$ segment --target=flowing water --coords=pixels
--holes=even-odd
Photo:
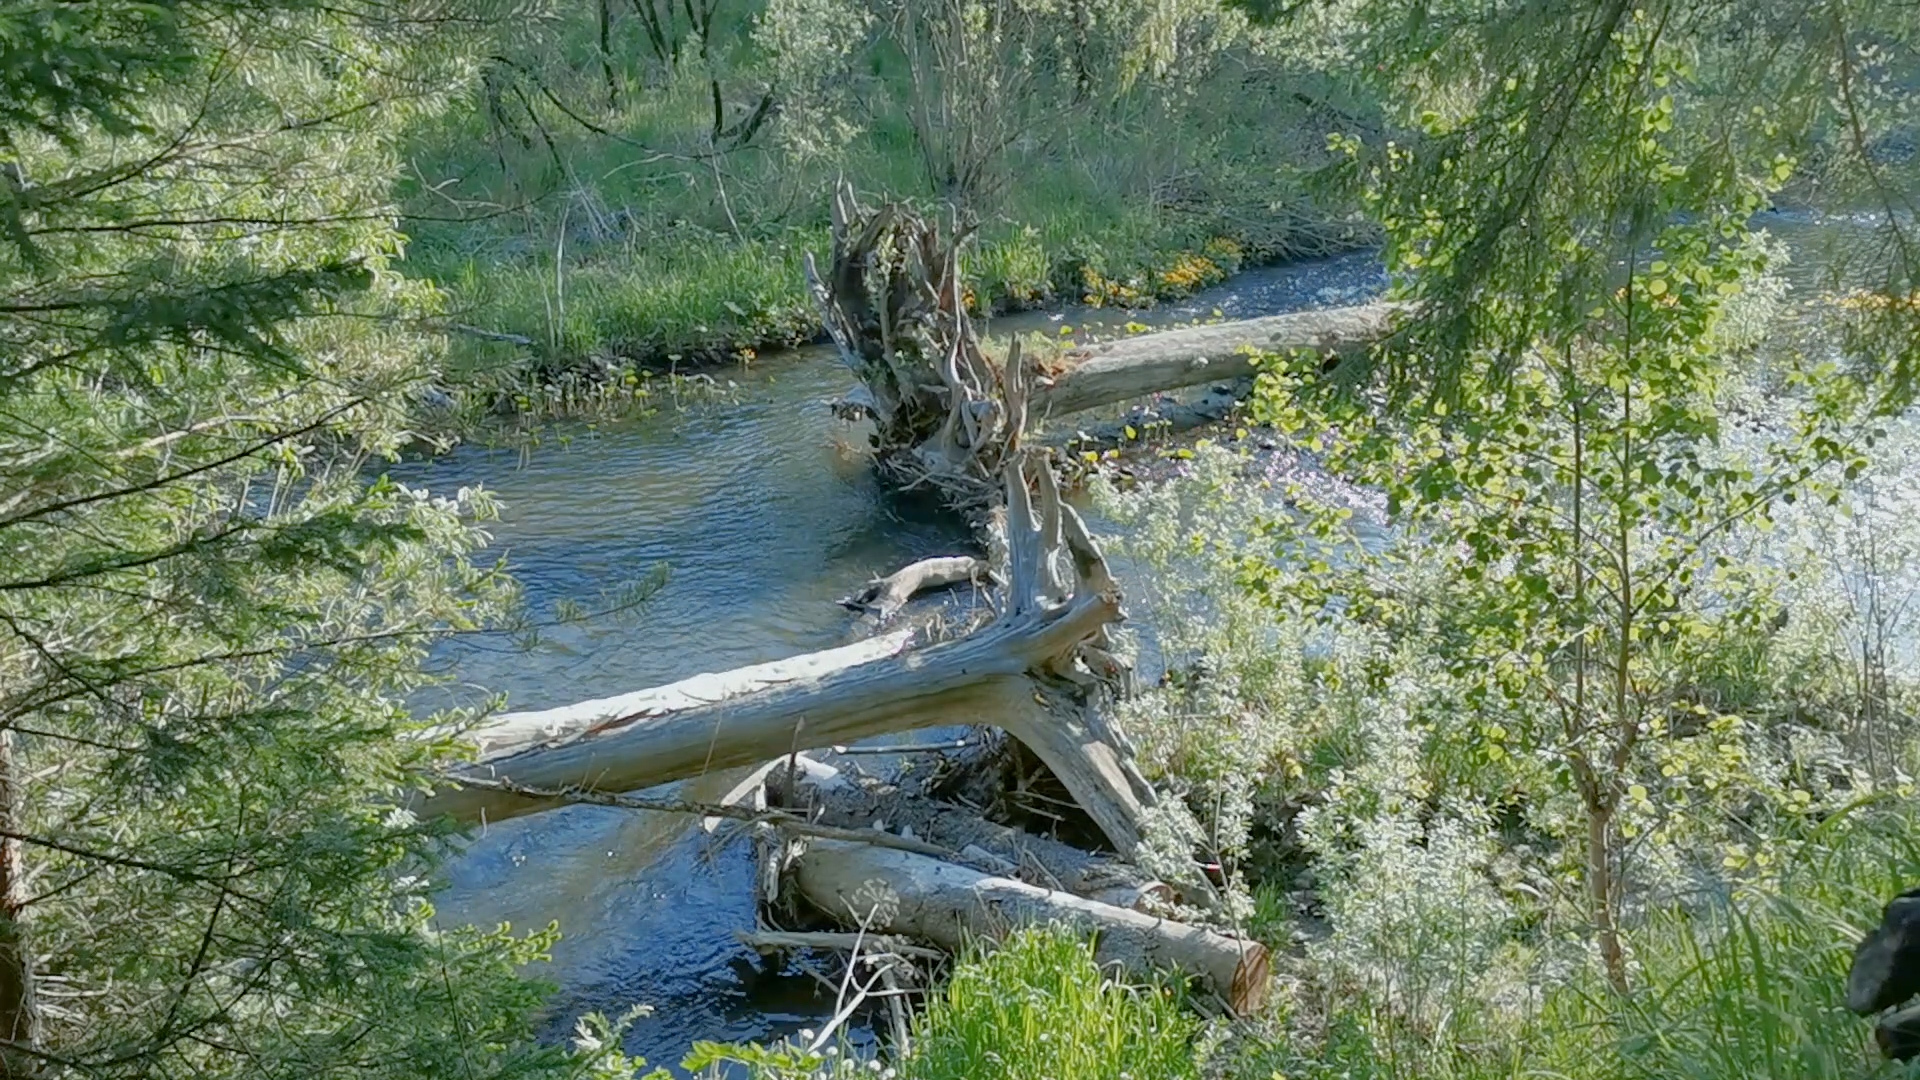
[[[477,484],[496,492],[505,510],[492,532],[538,615],[569,599],[587,603],[657,567],[667,576],[651,599],[624,618],[544,629],[535,643],[463,639],[437,657],[460,681],[455,694],[504,693],[516,710],[551,707],[843,643],[854,623],[834,602],[873,577],[919,557],[965,550],[970,538],[961,523],[883,492],[858,447],[865,434],[834,419],[829,406],[852,382],[828,349],[810,348],[772,356],[723,376],[735,384],[729,399],[609,427],[528,456],[470,448],[404,469],[398,479],[442,490]],[[752,872],[745,843],[688,831],[686,819],[574,806],[489,827],[453,865],[439,907],[448,922],[509,923],[522,932],[557,920],[564,936],[542,974],[561,986],[552,1014],[557,1033],[587,1010],[619,1014],[641,1003],[655,1009],[631,1030],[629,1049],[657,1064],[676,1065],[694,1039],[767,1039],[817,1025],[832,1012],[833,998],[804,973],[756,957],[732,936],[753,926]],[[993,332],[1075,329],[1081,336],[1134,321],[1151,325],[1221,316],[1233,318],[1356,302],[1385,284],[1373,254],[1356,254],[1246,273],[1183,303],[1145,312],[1074,310],[997,319]],[[1775,231],[1809,231],[1785,218]]]

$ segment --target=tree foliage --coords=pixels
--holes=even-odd
[[[1896,411],[1910,398],[1913,327],[1904,315],[1887,315],[1880,341],[1908,335],[1903,349],[1884,356],[1855,354],[1849,370],[1820,351],[1788,354],[1759,445],[1733,449],[1728,395],[1754,364],[1722,331],[1725,311],[1759,281],[1765,260],[1748,224],[1827,135],[1829,97],[1805,81],[1815,66],[1846,78],[1857,25],[1751,63],[1744,51],[1782,28],[1711,4],[1615,4],[1512,13],[1508,19],[1420,4],[1378,24],[1376,49],[1417,49],[1385,74],[1388,99],[1402,104],[1417,133],[1376,148],[1339,140],[1364,166],[1367,202],[1389,236],[1388,255],[1420,317],[1406,339],[1384,350],[1380,370],[1335,375],[1354,395],[1330,414],[1300,410],[1326,383],[1316,366],[1279,370],[1268,382],[1269,415],[1293,432],[1338,428],[1335,469],[1387,492],[1389,514],[1424,537],[1458,581],[1454,679],[1532,720],[1502,735],[1552,763],[1548,774],[1578,805],[1560,838],[1586,891],[1594,942],[1614,991],[1630,989],[1622,922],[1629,892],[1629,839],[1694,811],[1687,769],[1657,746],[1671,731],[1740,724],[1696,695],[1700,663],[1735,640],[1764,637],[1772,594],[1723,548],[1731,532],[1768,524],[1779,506],[1816,494],[1837,503],[1833,482],[1865,469],[1872,410]],[[1909,267],[1899,257],[1879,263],[1883,295],[1905,295]],[[1906,224],[1890,213],[1883,230],[1898,253]],[[1843,351],[1857,336],[1833,332],[1817,348]],[[1792,91],[1763,106],[1759,93]]]
[[[11,793],[1,819],[0,990],[7,1075],[165,1076],[508,1075],[574,1070],[570,1057],[527,1040],[539,991],[514,973],[543,941],[431,930],[424,886],[437,839],[387,806],[446,750],[412,718],[405,701],[433,635],[482,623],[512,597],[495,568],[472,562],[490,506],[482,492],[441,499],[373,475],[407,439],[406,412],[434,370],[433,291],[395,272],[402,245],[389,195],[400,134],[436,113],[472,74],[473,30],[509,13],[425,3],[14,3],[0,7],[0,597],[0,785]]]
[[[1541,338],[1561,334],[1583,321],[1591,298],[1619,285],[1625,254],[1645,247],[1673,216],[1711,206],[1740,214],[1764,207],[1799,167],[1804,176],[1789,196],[1815,196],[1830,210],[1865,208],[1882,214],[1873,250],[1856,253],[1857,267],[1886,296],[1905,297],[1920,284],[1920,250],[1912,233],[1915,186],[1888,143],[1913,121],[1912,48],[1920,27],[1905,4],[1802,2],[1731,4],[1713,0],[1485,5],[1382,0],[1349,6],[1344,28],[1357,62],[1352,70],[1402,126],[1397,138],[1344,139],[1390,239],[1388,256],[1409,294],[1428,304],[1417,341],[1398,355],[1403,389],[1460,401],[1460,361],[1477,356],[1512,365]],[[1883,341],[1904,344],[1871,359],[1907,395],[1917,370],[1911,312],[1888,313]],[[1650,142],[1660,143],[1658,173],[1622,167]]]

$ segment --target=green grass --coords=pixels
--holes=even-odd
[[[1870,1023],[1844,1010],[1841,1000],[1852,948],[1889,898],[1920,881],[1920,832],[1907,806],[1865,807],[1822,824],[1792,845],[1778,885],[1691,914],[1670,908],[1655,911],[1635,942],[1646,985],[1619,1009],[1619,1038],[1613,1049],[1625,1077],[1788,1077],[1821,1080],[1909,1074],[1906,1068],[1881,1064],[1870,1042]]]
[[[1193,1041],[1199,1025],[1171,990],[1118,983],[1101,970],[1087,941],[1058,929],[1030,929],[1017,933],[999,950],[969,957],[957,967],[951,980],[914,1022],[912,1055],[898,1065],[901,1076],[910,1080],[1172,1080],[1200,1076]]]
[[[691,71],[663,82],[623,22],[616,64],[620,100],[609,106],[597,57],[591,13],[584,7],[508,46],[524,79],[518,91],[478,92],[464,111],[413,136],[401,195],[410,241],[405,270],[443,286],[456,322],[528,341],[521,346],[464,334],[453,340],[448,389],[501,411],[524,401],[580,398],[580,385],[620,377],[635,366],[665,368],[734,358],[816,336],[820,327],[801,272],[804,252],[827,253],[827,195],[840,177],[867,197],[898,197],[938,205],[900,107],[906,78],[896,57],[874,56],[868,93],[879,106],[852,139],[823,156],[794,154],[778,141],[778,119],[748,148],[708,159],[713,103],[706,76]],[[1008,151],[996,195],[975,208],[981,229],[966,266],[978,307],[1000,311],[1080,300],[1135,303],[1184,294],[1248,263],[1328,250],[1350,239],[1325,222],[1297,176],[1324,144],[1321,122],[1303,114],[1284,79],[1259,81],[1228,73],[1212,88],[1215,104],[1169,115],[1126,103],[1051,124]],[[744,112],[780,66],[745,44],[750,7],[728,10],[715,44],[729,116]]]
[[[550,253],[498,263],[475,258],[443,269],[442,283],[450,288],[463,321],[531,338],[533,357],[554,369],[592,355],[672,365],[677,356],[684,366],[737,356],[743,349],[790,343],[812,337],[818,324],[803,284],[802,251],[826,249],[824,232],[797,230],[780,241],[688,242],[603,250],[557,263]]]

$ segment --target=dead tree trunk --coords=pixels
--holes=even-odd
[[[931,485],[957,508],[980,514],[993,504],[1003,460],[1017,445],[1025,420],[1025,375],[1017,345],[1004,364],[995,364],[983,354],[969,317],[958,257],[966,230],[946,229],[891,204],[869,214],[857,204],[848,186],[836,190],[833,206],[833,247],[830,271],[824,279],[809,253],[806,273],[830,337],[866,390],[857,406],[874,420],[879,468],[894,483],[907,488]]]
[[[1204,383],[1229,381],[1256,375],[1260,356],[1305,350],[1329,358],[1363,352],[1387,337],[1407,309],[1404,305],[1384,302],[1348,307],[1306,311],[1145,334],[1068,350],[1036,377],[1030,409],[1034,416],[1060,415]]]
[[[1117,963],[1137,976],[1168,968],[1199,979],[1241,1016],[1261,1009],[1268,993],[1270,962],[1266,948],[1257,941],[1233,938],[1201,927],[1171,921],[1056,890],[1050,890],[910,852],[831,840],[808,840],[793,863],[795,884],[811,905],[846,922],[876,932],[926,940],[955,952],[973,940],[994,940],[1022,925],[1059,923],[1096,936],[1096,957],[1103,963]]]
[[[958,255],[967,230],[942,227],[894,204],[865,211],[845,184],[834,194],[832,263],[825,276],[809,254],[807,276],[829,334],[861,385],[842,405],[842,413],[866,413],[875,423],[874,443],[881,471],[903,487],[932,486],[958,508],[977,513],[993,503],[1001,462],[1019,444],[1029,417],[1058,415],[1209,381],[1231,380],[1254,373],[1258,355],[1306,350],[1329,357],[1366,350],[1390,333],[1402,307],[1387,303],[1291,314],[1164,332],[1071,350],[1040,363],[1029,362],[1015,339],[1003,363],[986,357],[968,314]]]
[[[1138,908],[1175,901],[1174,891],[1130,865],[1107,856],[1093,854],[1059,841],[987,820],[977,812],[895,785],[863,784],[829,766],[801,757],[798,778],[787,777],[784,762],[766,777],[768,793],[779,792],[781,804],[817,824],[864,831],[879,828],[912,836],[946,850],[964,855],[975,865],[1045,888],[1059,889],[1121,907]]]
[[[1040,453],[1017,452],[1007,457],[1005,531],[1008,552],[1007,587],[998,617],[974,634],[912,650],[910,632],[901,631],[847,647],[546,712],[505,715],[469,735],[480,760],[450,773],[448,785],[413,802],[418,814],[500,819],[547,808],[550,803],[487,787],[459,785],[462,776],[538,788],[627,792],[728,767],[756,764],[791,752],[928,726],[976,722],[1001,727],[1036,751],[1121,853],[1132,853],[1152,791],[1086,705],[1106,694],[1119,665],[1106,650],[1108,627],[1120,619],[1119,595],[1103,557],[1071,507],[1061,501],[1050,462]]]

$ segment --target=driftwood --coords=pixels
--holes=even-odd
[[[1029,417],[1059,415],[1210,381],[1228,381],[1254,374],[1258,354],[1306,350],[1329,357],[1368,349],[1390,333],[1402,308],[1386,304],[1307,312],[1169,331],[1074,349],[1040,363],[1029,362],[1016,338],[1003,362],[986,356],[967,312],[958,254],[968,231],[947,228],[891,203],[869,212],[843,184],[834,197],[832,257],[824,275],[810,254],[806,262],[808,279],[830,336],[861,385],[837,407],[843,415],[862,413],[874,420],[873,442],[881,471],[904,487],[932,486],[957,507],[977,514],[993,505],[1002,461],[1020,445]]]
[[[1261,945],[1134,911],[1164,898],[1163,887],[1124,865],[1139,847],[1142,818],[1155,799],[1106,709],[1132,674],[1112,650],[1110,631],[1121,619],[1119,592],[1098,547],[1061,495],[1049,453],[1025,444],[1029,416],[1056,415],[1205,382],[1229,382],[1253,373],[1255,351],[1338,354],[1366,348],[1392,330],[1397,308],[1373,305],[1180,330],[1073,349],[1036,365],[1015,342],[1001,361],[986,357],[967,312],[958,256],[961,229],[945,230],[895,206],[867,213],[844,188],[835,198],[833,264],[824,276],[809,257],[808,276],[828,330],[862,385],[852,408],[874,421],[878,467],[899,486],[930,486],[973,519],[990,557],[925,560],[879,580],[845,603],[883,622],[919,591],[971,581],[993,585],[991,622],[951,640],[930,644],[906,628],[851,645],[549,711],[508,714],[464,735],[475,755],[409,808],[471,821],[509,817],[576,801],[662,806],[619,794],[687,778],[759,766],[722,804],[688,804],[676,809],[750,822],[771,884],[786,865],[801,895],[819,909],[871,932],[920,938],[947,949],[1029,922],[1062,922],[1099,935],[1099,955],[1137,972],[1168,967],[1198,978],[1241,1014],[1258,1010],[1268,989],[1268,955]],[[1119,859],[1104,859],[925,800],[852,788],[813,792],[804,815],[765,806],[772,761],[799,761],[798,751],[932,726],[974,723],[1001,727],[1042,760],[1111,843]]]
[[[871,931],[928,940],[947,950],[958,950],[970,941],[998,939],[1015,926],[1055,923],[1096,934],[1096,956],[1102,963],[1115,963],[1138,976],[1167,968],[1200,980],[1207,989],[1219,994],[1237,1015],[1248,1015],[1262,1008],[1269,988],[1270,960],[1264,945],[1059,891],[1047,889],[916,854],[830,840],[814,840],[793,861],[793,880],[801,895],[816,908]]]
[[[545,806],[594,805],[645,812],[699,815],[711,822],[728,819],[750,825],[775,827],[793,834],[883,846],[949,861],[967,861],[967,855],[912,836],[898,835],[874,828],[853,828],[812,821],[783,809],[750,807],[723,802],[712,803],[666,798],[615,794],[574,788],[536,788],[500,781],[466,780],[466,786],[502,792]],[[980,863],[984,868],[997,870],[999,864],[989,857]]]
[[[878,467],[900,487],[933,486],[961,510],[986,511],[994,502],[1004,461],[1017,449],[1026,420],[1027,373],[1017,341],[1003,364],[985,356],[967,311],[959,255],[967,230],[946,229],[901,207],[887,205],[869,213],[856,202],[849,186],[841,185],[833,201],[833,246],[830,268],[824,276],[810,253],[806,259],[807,277],[827,331],[866,392],[841,407],[863,412],[874,421]]]
[[[869,614],[880,623],[891,619],[907,602],[920,593],[970,582],[983,583],[989,573],[986,560],[973,556],[947,556],[920,560],[884,577],[875,579],[859,592],[840,601],[842,606]]]
[[[893,785],[863,785],[849,780],[830,767],[804,758],[798,783],[785,776],[784,761],[767,780],[769,788],[782,792],[785,805],[814,825],[854,830],[882,829],[915,838],[960,855],[965,863],[1033,884],[1066,891],[1119,906],[1139,909],[1174,900],[1173,890],[1120,860],[1087,852],[1072,845],[986,820],[974,811]]]
[[[1081,347],[1062,354],[1052,371],[1037,376],[1029,405],[1032,416],[1061,415],[1209,382],[1226,382],[1255,375],[1260,355],[1306,350],[1329,357],[1365,351],[1389,335],[1405,306],[1383,302],[1349,307],[1307,311],[1170,330]]]
[[[1103,557],[1072,509],[1062,503],[1051,466],[1041,453],[1015,452],[1006,464],[1008,584],[997,618],[971,635],[912,649],[910,632],[900,631],[837,649],[561,709],[503,716],[469,735],[480,760],[452,771],[446,785],[411,805],[423,817],[444,814],[467,820],[498,819],[549,808],[556,800],[528,797],[511,787],[609,792],[630,791],[734,766],[754,765],[792,752],[929,726],[979,722],[1004,728],[1044,760],[1121,853],[1131,853],[1139,841],[1140,817],[1154,795],[1089,703],[1102,694],[1118,663],[1105,648],[1108,628],[1120,619],[1119,596]],[[1071,578],[1061,575],[1056,556],[1072,566]]]

